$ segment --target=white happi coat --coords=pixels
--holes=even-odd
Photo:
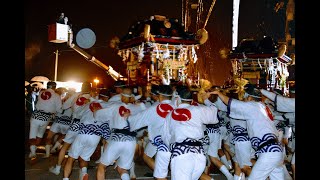
[[[277,131],[278,129],[279,134],[278,138],[279,142],[282,141],[283,136],[285,129],[285,121],[283,117],[284,113],[279,112],[274,110],[274,104],[270,99],[266,99],[264,102],[266,106],[268,106],[273,115],[274,121],[273,119],[274,126],[275,124]]]
[[[95,107],[99,107],[101,108],[105,107],[107,103],[104,103],[104,101],[90,98],[90,102],[82,106],[83,107],[80,112],[81,114],[79,130],[78,134],[72,144],[68,154],[72,157],[76,159],[80,156],[84,161],[89,161],[97,146],[100,141],[101,137],[108,139],[110,135],[110,132],[108,124],[108,119],[103,118],[103,114],[96,115],[96,112],[92,112]]]
[[[29,139],[33,139],[37,137],[42,138],[45,132],[47,125],[53,120],[55,113],[61,111],[62,101],[59,95],[52,89],[46,89],[40,91],[37,103],[36,104],[36,110],[33,111],[31,116],[30,119],[30,128]]]
[[[90,107],[91,106],[95,103],[99,104],[100,105],[102,109],[107,107],[111,104],[102,100],[92,100],[91,102],[86,104],[81,112],[83,114],[80,120],[80,125],[79,134],[90,134],[88,135],[94,134],[98,136],[100,136],[105,139],[108,139],[110,136],[109,120],[108,115],[107,113],[103,113],[99,112],[101,110],[97,110],[97,111],[93,113]]]
[[[226,140],[225,138],[229,139],[230,141],[234,138],[228,138],[231,136],[229,136],[232,130],[230,118],[227,113],[227,106],[222,102],[220,98],[217,98],[217,99],[214,103],[218,109],[219,110],[218,113],[220,113],[221,118],[225,119],[224,120],[220,129],[220,130],[226,128],[226,132],[224,133],[223,131],[225,130],[222,130],[223,139]],[[203,102],[206,104],[212,103],[207,99]],[[234,144],[234,142],[231,143]]]
[[[130,111],[131,114],[133,115],[141,111],[146,109],[144,103],[140,103],[139,105],[130,103],[126,104],[122,102],[115,101],[109,103],[108,106],[103,109],[99,110],[99,113],[105,113],[108,119],[110,119],[109,126],[111,130],[114,129],[129,129],[129,125],[128,123],[123,116],[123,113]]]
[[[99,162],[107,166],[113,164],[115,160],[118,166],[124,169],[130,169],[132,165],[133,158],[136,145],[136,137],[132,134],[130,135],[128,131],[130,126],[124,115],[125,112],[129,112],[133,115],[141,111],[146,109],[144,103],[140,103],[139,105],[130,103],[126,104],[122,102],[111,102],[108,106],[96,112],[103,113],[109,121],[109,125],[111,132],[110,139],[109,137],[108,143],[109,143],[106,149],[102,154]]]
[[[59,133],[65,134],[70,125],[72,121],[72,112],[73,114],[71,107],[66,109],[63,109],[64,106],[63,106],[66,101],[62,100],[62,103],[61,110],[57,112],[53,123],[51,127],[55,125],[61,132]],[[64,100],[66,100],[70,98],[71,96],[68,98]],[[64,129],[66,130],[61,130]]]
[[[167,147],[170,147],[171,153],[171,180],[182,179],[199,179],[205,168],[206,164],[206,159],[203,141],[205,128],[206,126],[203,124],[214,124],[218,123],[217,113],[218,109],[212,105],[211,106],[199,105],[198,106],[187,104],[180,104],[176,109],[170,112],[167,116],[163,127],[161,136],[163,140]]]
[[[37,103],[36,104],[36,110],[42,111],[48,113],[56,113],[57,111],[61,111],[62,101],[59,94],[58,94],[52,89],[44,89],[46,90],[41,90],[39,94]]]
[[[232,117],[229,118],[230,122],[230,124],[232,135],[233,133],[233,138],[231,139],[231,143],[234,144],[234,141],[249,141],[249,139],[248,135],[244,135],[248,133],[247,128],[247,122],[243,119],[239,119]],[[227,112],[228,111],[228,107],[222,102],[220,98],[217,98],[217,100],[214,104],[216,105],[219,110]],[[211,102],[208,100],[209,99],[205,100],[205,104],[209,104]]]
[[[290,98],[275,94],[275,93],[262,89],[261,88],[261,93],[275,103],[276,107],[277,105],[276,111],[285,112],[295,112],[295,98]],[[275,100],[276,98],[277,95],[277,101]]]
[[[159,147],[162,143],[161,137],[161,133],[160,133],[166,117],[168,113],[172,111],[175,107],[171,100],[165,100],[160,103],[158,102],[155,103],[144,111],[141,112],[137,114],[131,116],[130,115],[128,119],[130,126],[130,131],[133,131],[139,129],[143,127],[148,126],[148,135],[151,142],[153,144]]]
[[[283,116],[276,115],[275,118],[276,119],[283,120],[288,122],[288,125],[291,129],[293,133],[293,134],[288,135],[288,132],[284,132],[287,134],[284,136],[291,136],[289,140],[293,142],[293,145],[289,145],[293,147],[294,150],[294,144],[295,134],[294,136],[295,128],[295,98],[290,98],[275,94],[275,93],[263,89],[262,88],[261,93],[272,101],[274,101],[275,109],[277,111],[284,113]]]
[[[272,115],[270,111],[262,102],[255,102],[253,101],[245,102],[230,98],[228,103],[229,115],[230,117],[238,119],[246,120],[247,124],[247,128],[251,143],[252,146],[256,151],[258,147],[269,139],[278,137],[278,132],[276,128],[271,119],[273,119]],[[271,145],[263,148],[257,153],[266,152],[282,152],[282,149],[279,144]]]
[[[214,106],[205,106],[203,105],[195,106],[188,104],[180,104],[176,109],[169,113],[169,114],[166,118],[161,135],[165,144],[169,147],[169,145],[178,142],[182,142],[188,138],[198,140],[204,137],[204,133],[205,127],[203,124],[214,124],[218,123],[217,113],[218,109]]]
[[[70,126],[69,130],[74,131],[78,131],[80,126],[81,113],[80,113],[82,109],[83,109],[85,104],[84,101],[89,100],[91,96],[89,93],[85,93],[80,92],[76,93],[67,100],[63,105],[63,109],[66,109],[71,108],[72,110],[72,122]]]

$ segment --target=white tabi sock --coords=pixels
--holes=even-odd
[[[85,174],[89,174],[87,172],[87,167],[82,167],[80,170],[80,172],[79,179],[82,180]]]
[[[81,171],[83,174],[87,173],[87,167],[83,167],[82,166]]]
[[[50,155],[50,149],[52,145],[46,145],[45,147],[46,153],[45,157],[49,157]]]
[[[232,167],[232,163],[231,160],[227,160],[228,164],[230,168],[231,170],[233,166]]]
[[[100,154],[102,154],[104,150],[104,145],[102,145],[101,148],[101,153]],[[100,155],[100,156],[101,156],[102,155]]]
[[[220,157],[221,162],[228,168],[226,169],[230,169],[230,167],[225,155],[221,156],[223,157]]]
[[[36,149],[38,148],[34,145],[31,145],[30,148],[31,154],[36,154]]]
[[[121,176],[121,180],[130,180],[130,177],[128,173],[123,173]]]
[[[233,180],[234,178],[227,168],[225,167],[227,166],[222,165],[220,169],[219,170],[225,175],[228,180]]]
[[[241,177],[237,175],[234,175],[234,180],[241,180]],[[240,173],[240,175],[241,175],[241,174]]]
[[[135,178],[136,177],[135,170],[135,164],[136,163],[132,162],[132,166],[129,171],[130,175],[131,178]]]
[[[58,141],[57,141],[52,148],[51,151],[52,153],[54,151],[61,146],[61,143]]]
[[[246,180],[246,179],[245,175],[242,171],[240,175],[241,176],[241,180]]]
[[[57,171],[60,171],[61,169],[61,165],[56,165],[56,167],[55,167]]]

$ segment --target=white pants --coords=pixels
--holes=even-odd
[[[153,174],[154,177],[159,178],[166,178],[168,174],[171,155],[171,153],[170,152],[158,151],[156,155],[155,162],[155,166]]]
[[[49,121],[43,121],[32,118],[30,120],[30,124],[29,139],[36,139],[36,137],[41,138],[43,138],[44,134],[49,123]]]
[[[78,131],[74,131],[68,130],[65,137],[64,137],[63,141],[69,144],[72,144],[73,143],[75,139],[78,134]]]
[[[219,133],[208,133],[209,138],[210,140],[210,144],[208,148],[208,152],[206,153],[212,157],[217,157],[218,159],[218,149],[221,149],[221,137]]]
[[[157,146],[154,145],[150,142],[148,142],[145,148],[144,153],[145,154],[149,157],[151,158],[154,157],[157,152]]]
[[[79,156],[85,161],[90,161],[90,158],[96,149],[98,144],[99,144],[101,137],[96,135],[80,134],[79,133],[76,137],[76,138],[72,144],[68,154],[71,157],[78,160]]]
[[[240,141],[235,141],[235,155],[238,163],[241,169],[242,167],[243,169],[244,165],[248,166],[252,166],[251,159],[252,151],[251,142],[249,141],[244,141],[238,142]]]
[[[60,123],[55,123],[55,122],[51,125],[50,130],[51,131],[55,133],[57,133],[66,134],[68,130],[68,128],[71,126],[69,125],[62,124]]]
[[[283,153],[281,152],[267,152],[265,153],[260,153],[257,160],[252,169],[251,173],[248,178],[248,180],[266,180],[268,176],[271,180],[283,180],[285,179],[284,175],[283,164]]]
[[[107,147],[103,152],[100,158],[100,163],[104,164],[104,165],[108,166],[113,164],[116,159],[116,163],[120,168],[128,170],[131,168],[134,156],[136,145],[136,141],[117,141],[109,140],[108,143]]]
[[[206,159],[205,155],[201,154],[191,153],[187,153],[174,157],[171,161],[171,180],[198,180],[201,175],[205,169],[206,163]]]

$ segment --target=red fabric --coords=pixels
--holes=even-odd
[[[168,104],[159,104],[156,109],[157,114],[161,117],[164,118],[168,115],[167,114],[173,110],[173,107]]]
[[[52,95],[51,92],[46,91],[42,93],[41,94],[41,99],[46,100],[50,99]]]
[[[172,117],[174,120],[179,121],[186,121],[190,120],[192,116],[191,117],[191,113],[188,109],[180,108],[182,109],[177,109],[173,110]]]

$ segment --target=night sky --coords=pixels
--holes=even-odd
[[[72,80],[80,82],[87,81],[93,82],[93,79],[97,77],[105,86],[110,86],[114,81],[101,69],[67,46],[67,43],[57,44],[48,41],[48,25],[53,24],[61,12],[64,12],[72,26],[74,33],[74,39],[77,32],[83,28],[89,28],[95,32],[96,38],[96,42],[93,47],[84,51],[92,55],[97,59],[107,65],[111,65],[116,71],[124,72],[125,67],[122,63],[121,57],[117,55],[117,50],[109,47],[109,43],[112,37],[117,36],[120,38],[126,34],[130,26],[138,20],[148,19],[151,15],[163,15],[169,18],[178,18],[181,22],[182,8],[182,0],[123,0],[109,1],[93,0],[84,2],[72,0],[56,1],[29,0],[25,4],[25,80],[29,81],[33,77],[39,75],[45,76],[52,80],[54,79],[55,55],[57,48],[60,52],[58,58],[59,59],[57,81],[67,81]],[[215,85],[221,85],[224,80],[228,78],[231,65],[228,59],[223,59],[218,55],[221,48],[231,48],[232,28],[232,0],[217,0],[214,7],[206,28],[209,33],[209,40],[203,45],[199,47],[206,55],[204,64],[208,64],[210,68],[209,80]],[[238,41],[245,38],[251,38],[260,39],[265,35],[273,37],[275,41],[284,38],[285,20],[285,9],[283,8],[276,12],[273,9],[277,1],[273,0],[241,0],[240,4]],[[204,5],[204,12],[208,11],[212,1],[206,1]],[[191,21],[195,22],[197,16],[192,16]],[[196,0],[190,1],[188,2],[196,2]]]

